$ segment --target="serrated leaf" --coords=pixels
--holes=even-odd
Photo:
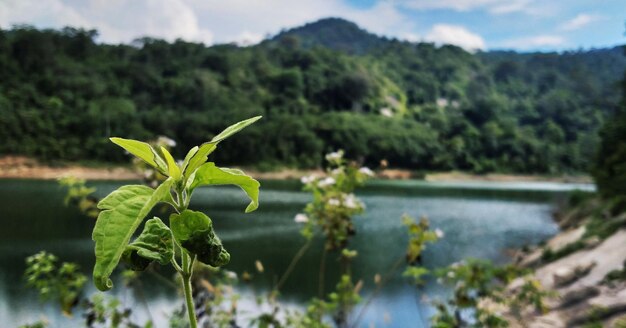
[[[258,200],[260,184],[258,181],[247,175],[241,170],[217,167],[212,161],[201,166],[196,172],[193,183],[191,185],[190,189],[192,190],[199,186],[206,185],[223,185],[232,184],[240,187],[247,195],[250,199],[250,203],[245,210],[246,213],[251,212],[257,209],[259,204]]]
[[[173,236],[182,247],[192,254],[196,256],[198,260],[206,264],[216,267],[222,266],[228,263],[230,259],[230,254],[224,249],[220,240],[214,233],[211,219],[203,213],[189,210],[185,210],[180,214],[172,214],[170,217],[170,225]]]
[[[166,179],[156,190],[142,185],[130,185],[121,187],[108,195],[98,203],[98,208],[102,210],[98,217],[93,231],[92,238],[95,242],[95,253],[96,261],[93,273],[94,283],[98,289],[104,291],[112,288],[113,284],[109,277],[117,265],[131,237],[144,218],[157,203],[171,198],[170,191],[173,181],[172,179]]]
[[[172,258],[174,253],[173,246],[173,237],[169,228],[158,218],[154,217],[146,222],[142,233],[130,244],[126,248],[123,254],[124,260],[130,264],[131,269],[140,271],[145,269],[151,262],[156,261],[163,265],[168,264]]]
[[[225,129],[211,140],[212,143],[217,143],[227,138],[243,129],[248,126],[252,124],[262,118],[262,116],[258,116],[251,118],[237,123],[230,126]]]
[[[181,176],[181,171],[177,164],[176,163],[173,157],[166,148],[162,147],[160,147],[162,153],[167,163],[168,172],[168,176],[172,177],[176,181],[180,180]]]
[[[156,168],[159,168],[155,160],[155,155],[150,145],[144,142],[139,141],[130,139],[126,139],[115,137],[110,138],[110,140],[117,145],[123,148],[130,153],[137,157],[141,159],[148,164]]]

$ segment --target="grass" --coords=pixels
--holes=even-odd
[[[571,254],[575,252],[585,248],[585,243],[581,238],[581,240],[571,243],[567,245],[561,249],[559,251],[555,252],[548,248],[544,250],[541,257],[542,261],[547,263],[555,261]]]

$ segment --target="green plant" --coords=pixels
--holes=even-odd
[[[546,263],[555,261],[562,258],[567,256],[582,249],[586,247],[584,240],[578,240],[567,245],[556,252],[548,247],[545,248],[541,256],[542,261]]]
[[[624,262],[621,269],[619,269],[613,270],[606,274],[602,282],[604,284],[608,284],[612,283],[626,280],[626,261],[624,261]]]
[[[85,314],[86,326],[90,328],[97,327],[124,328],[152,328],[153,324],[152,321],[147,321],[144,325],[140,325],[131,321],[131,317],[133,313],[131,308],[127,308],[123,307],[121,301],[114,297],[106,297],[102,294],[94,294],[90,299],[85,301],[86,314]]]
[[[453,264],[446,268],[437,270],[438,282],[453,285],[453,297],[446,303],[436,303],[437,313],[432,317],[433,327],[456,327],[468,325],[467,319],[461,315],[464,310],[473,310],[473,319],[477,326],[496,327],[505,327],[509,324],[501,315],[502,308],[510,297],[504,294],[504,287],[521,275],[527,272],[512,265],[502,266],[495,266],[489,260],[475,259],[469,259]],[[540,303],[530,289],[523,289],[526,293],[520,299],[518,305],[523,301],[528,300]]]
[[[211,219],[203,213],[189,210],[188,206],[194,190],[199,186],[231,184],[239,186],[251,200],[246,209],[246,213],[256,210],[258,206],[259,183],[239,170],[217,167],[213,162],[207,162],[208,155],[212,153],[220,142],[260,119],[258,116],[235,124],[227,128],[208,142],[191,149],[182,162],[177,163],[167,149],[163,147],[156,149],[146,143],[134,140],[111,137],[111,141],[142,160],[168,178],[155,189],[141,185],[126,185],[112,192],[98,203],[98,207],[101,211],[94,228],[92,238],[95,242],[95,251],[96,261],[93,272],[94,283],[98,289],[105,291],[114,287],[110,276],[121,260],[128,262],[133,269],[140,270],[145,269],[152,261],[164,265],[171,263],[181,277],[189,321],[192,328],[197,328],[197,323],[192,296],[191,280],[193,267],[196,260],[211,266],[218,267],[229,263],[230,257],[213,229]],[[144,226],[142,233],[131,243],[131,237],[155,205],[162,202],[171,205],[175,211],[169,218],[169,227],[158,217],[148,220]]]
[[[86,276],[81,273],[77,264],[65,262],[58,266],[58,258],[54,255],[43,251],[31,256],[26,259],[27,268],[25,272],[26,283],[28,287],[34,288],[38,291],[39,295],[42,300],[55,300],[59,303],[64,314],[71,314],[73,307],[78,303],[82,288],[87,280]]]
[[[407,214],[402,217],[403,223],[407,228],[410,239],[409,239],[405,257],[408,265],[407,269],[404,271],[403,276],[411,278],[414,284],[419,286],[423,284],[423,276],[429,273],[429,270],[420,265],[422,252],[426,248],[426,244],[435,242],[444,236],[444,234],[440,229],[430,230],[430,225],[428,219],[424,218],[417,222]]]
[[[153,167],[138,157],[134,157],[132,160],[133,168],[142,175],[143,180],[144,184],[154,188],[161,182],[167,179],[167,176],[163,174]],[[155,149],[161,149],[161,146],[168,151],[172,151],[170,150],[177,145],[175,141],[165,136],[158,136],[156,139],[147,141],[150,146]]]
[[[317,226],[326,238],[325,249],[330,250],[342,249],[347,246],[348,237],[356,233],[351,217],[362,213],[366,206],[352,193],[356,188],[362,186],[369,177],[373,176],[373,172],[365,167],[361,167],[353,162],[349,162],[344,159],[344,152],[340,150],[326,155],[328,163],[327,173],[324,177],[311,176],[300,179],[304,185],[304,190],[312,192],[313,198],[312,202],[306,205],[304,210],[305,214],[299,214],[295,217],[296,222],[306,223],[301,232],[307,239],[311,239]]]
[[[59,185],[67,189],[67,193],[64,199],[64,204],[67,206],[71,204],[77,207],[84,214],[92,218],[96,218],[99,213],[97,206],[97,199],[92,195],[96,190],[96,188],[86,186],[86,180],[70,176],[59,179]]]
[[[27,324],[19,326],[19,328],[44,328],[48,326],[47,322],[43,320],[41,320],[31,324]]]

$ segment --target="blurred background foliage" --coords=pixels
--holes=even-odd
[[[256,45],[245,47],[229,44],[209,46],[179,40],[172,43],[152,38],[139,39],[128,45],[97,44],[97,31],[77,29],[40,30],[24,25],[0,31],[0,120],[0,154],[24,154],[44,160],[123,162],[127,158],[107,142],[108,135],[147,140],[163,134],[179,143],[172,151],[180,158],[179,151],[200,144],[230,122],[261,114],[267,118],[233,141],[232,146],[216,154],[218,161],[269,169],[284,166],[306,168],[320,166],[324,152],[343,147],[348,157],[360,159],[367,165],[376,166],[384,158],[390,166],[422,170],[460,170],[476,172],[553,173],[572,173],[588,171],[601,141],[597,133],[606,119],[618,111],[620,100],[619,85],[626,63],[621,48],[555,53],[521,53],[494,51],[471,54],[455,46],[438,47],[429,43],[411,43],[375,36],[342,19],[326,19],[281,33]],[[625,133],[616,124],[604,130],[604,134]],[[600,148],[623,147],[609,141]]]

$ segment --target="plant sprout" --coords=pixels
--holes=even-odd
[[[235,124],[227,128],[210,141],[191,149],[182,162],[177,163],[165,147],[155,148],[146,143],[134,140],[111,137],[111,141],[145,162],[167,178],[155,189],[142,185],[126,185],[112,192],[98,203],[98,207],[101,211],[94,227],[92,238],[95,242],[95,251],[96,261],[93,272],[94,283],[98,289],[105,291],[114,287],[110,276],[121,260],[126,261],[133,270],[144,270],[151,262],[157,262],[163,265],[171,264],[181,276],[190,326],[196,328],[197,323],[192,296],[191,278],[193,265],[196,260],[214,267],[219,267],[229,263],[230,255],[224,248],[219,238],[213,230],[211,219],[203,213],[187,209],[195,188],[205,185],[221,185],[230,184],[239,186],[251,200],[245,211],[252,212],[258,208],[259,182],[239,170],[218,167],[212,162],[207,162],[207,158],[216,148],[220,142],[260,119],[258,116]],[[171,205],[175,211],[169,218],[169,228],[158,216],[146,221],[142,233],[131,243],[132,236],[155,205],[162,202]]]

